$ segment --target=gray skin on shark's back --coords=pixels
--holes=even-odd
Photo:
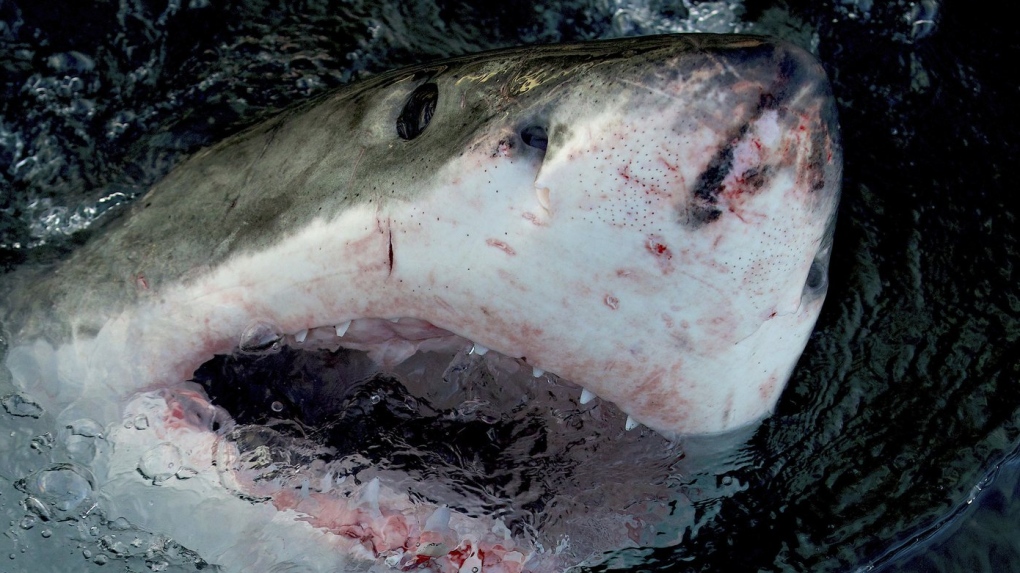
[[[51,272],[24,275],[3,307],[15,347],[43,339],[62,359],[37,345],[15,357],[16,365],[61,362],[59,372],[80,372],[87,389],[90,366],[121,357],[128,364],[119,375],[101,365],[94,376],[104,388],[132,389],[182,379],[213,353],[229,352],[254,320],[284,336],[361,318],[414,317],[584,385],[660,433],[720,432],[752,422],[771,410],[805,342],[821,306],[841,175],[841,154],[833,102],[823,71],[810,55],[792,46],[756,37],[696,35],[655,37],[496,51],[382,74],[300,106],[189,158],[115,222]]]

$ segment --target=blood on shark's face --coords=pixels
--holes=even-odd
[[[563,380],[578,385],[575,406],[604,402],[622,410],[627,430],[641,424],[666,436],[723,433],[753,423],[771,411],[807,340],[822,303],[842,165],[834,108],[822,68],[800,49],[754,37],[672,36],[493,52],[379,75],[306,104],[192,157],[137,202],[133,209],[54,270],[13,276],[2,309],[12,343],[4,361],[18,386],[65,419],[88,418],[116,426],[110,476],[175,476],[182,465],[237,500],[262,500],[256,512],[265,523],[300,522],[348,554],[385,561],[396,568],[515,570],[540,567],[536,544],[513,536],[499,518],[432,503],[415,503],[386,476],[357,480],[352,490],[334,487],[350,468],[337,463],[334,445],[262,428],[268,417],[237,422],[252,413],[224,407],[235,392],[213,381],[200,388],[187,383],[215,354],[275,354],[285,347],[334,356],[360,350],[371,367],[348,375],[359,381],[385,373],[443,383],[450,368],[410,368],[429,353],[494,365],[519,374],[517,382]],[[315,416],[286,391],[265,414]],[[144,433],[120,423],[142,416]],[[285,464],[272,452],[289,452]]]

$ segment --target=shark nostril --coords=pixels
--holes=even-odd
[[[436,108],[438,100],[438,86],[433,83],[425,83],[414,90],[397,119],[396,126],[399,137],[405,140],[412,140],[419,136],[427,127],[430,123]]]
[[[548,140],[548,136],[545,128],[535,125],[525,127],[521,130],[520,134],[523,141],[526,145],[545,151],[547,148]]]

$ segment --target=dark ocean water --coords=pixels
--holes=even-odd
[[[845,150],[845,181],[827,302],[815,334],[775,414],[758,429],[748,447],[754,460],[725,477],[745,486],[710,505],[715,518],[677,547],[620,553],[613,566],[666,571],[1020,571],[1020,470],[1008,461],[1020,442],[1020,296],[1017,291],[1018,201],[1010,180],[1020,149],[1020,115],[1015,110],[1020,81],[1007,64],[1020,60],[1020,39],[1005,18],[958,3],[842,1],[826,2],[559,2],[540,5],[423,0],[412,3],[238,1],[0,2],[0,261],[6,270],[59,256],[81,242],[75,230],[136,197],[186,155],[294,102],[366,75],[405,64],[503,46],[682,31],[746,32],[782,35],[814,51],[828,70],[840,108]],[[90,514],[71,523],[38,522],[12,484],[24,476],[10,469],[24,467],[53,448],[53,429],[27,419],[8,418],[7,465],[0,465],[0,504],[10,523],[0,542],[0,571],[87,570],[196,570],[201,559],[170,542],[156,558],[110,540],[117,535],[153,536]]]

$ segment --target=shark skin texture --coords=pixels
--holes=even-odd
[[[192,478],[161,489],[166,500],[198,491],[268,531],[294,530],[303,541],[274,551],[312,556],[310,545],[331,547],[312,570],[342,557],[405,569],[516,571],[555,570],[566,565],[501,531],[498,521],[464,516],[443,507],[422,508],[374,480],[340,501],[325,484],[316,492],[265,490],[237,464],[240,447],[223,439],[232,417],[187,380],[214,355],[276,352],[282,347],[363,350],[375,364],[393,368],[420,352],[496,352],[538,376],[548,372],[582,387],[580,404],[599,398],[627,414],[627,430],[641,424],[667,437],[731,432],[757,422],[772,411],[804,347],[823,304],[842,168],[837,117],[825,73],[811,55],[785,42],[754,36],[675,35],[511,49],[472,55],[380,74],[299,105],[191,157],[62,262],[0,278],[0,318],[10,343],[4,361],[15,385],[62,421],[87,418],[112,427],[107,438],[119,453],[96,463],[96,474],[123,485],[143,457],[156,466],[188,467]],[[257,569],[262,563],[228,539],[187,539],[212,555]],[[144,436],[121,423],[140,416],[149,421]]]

